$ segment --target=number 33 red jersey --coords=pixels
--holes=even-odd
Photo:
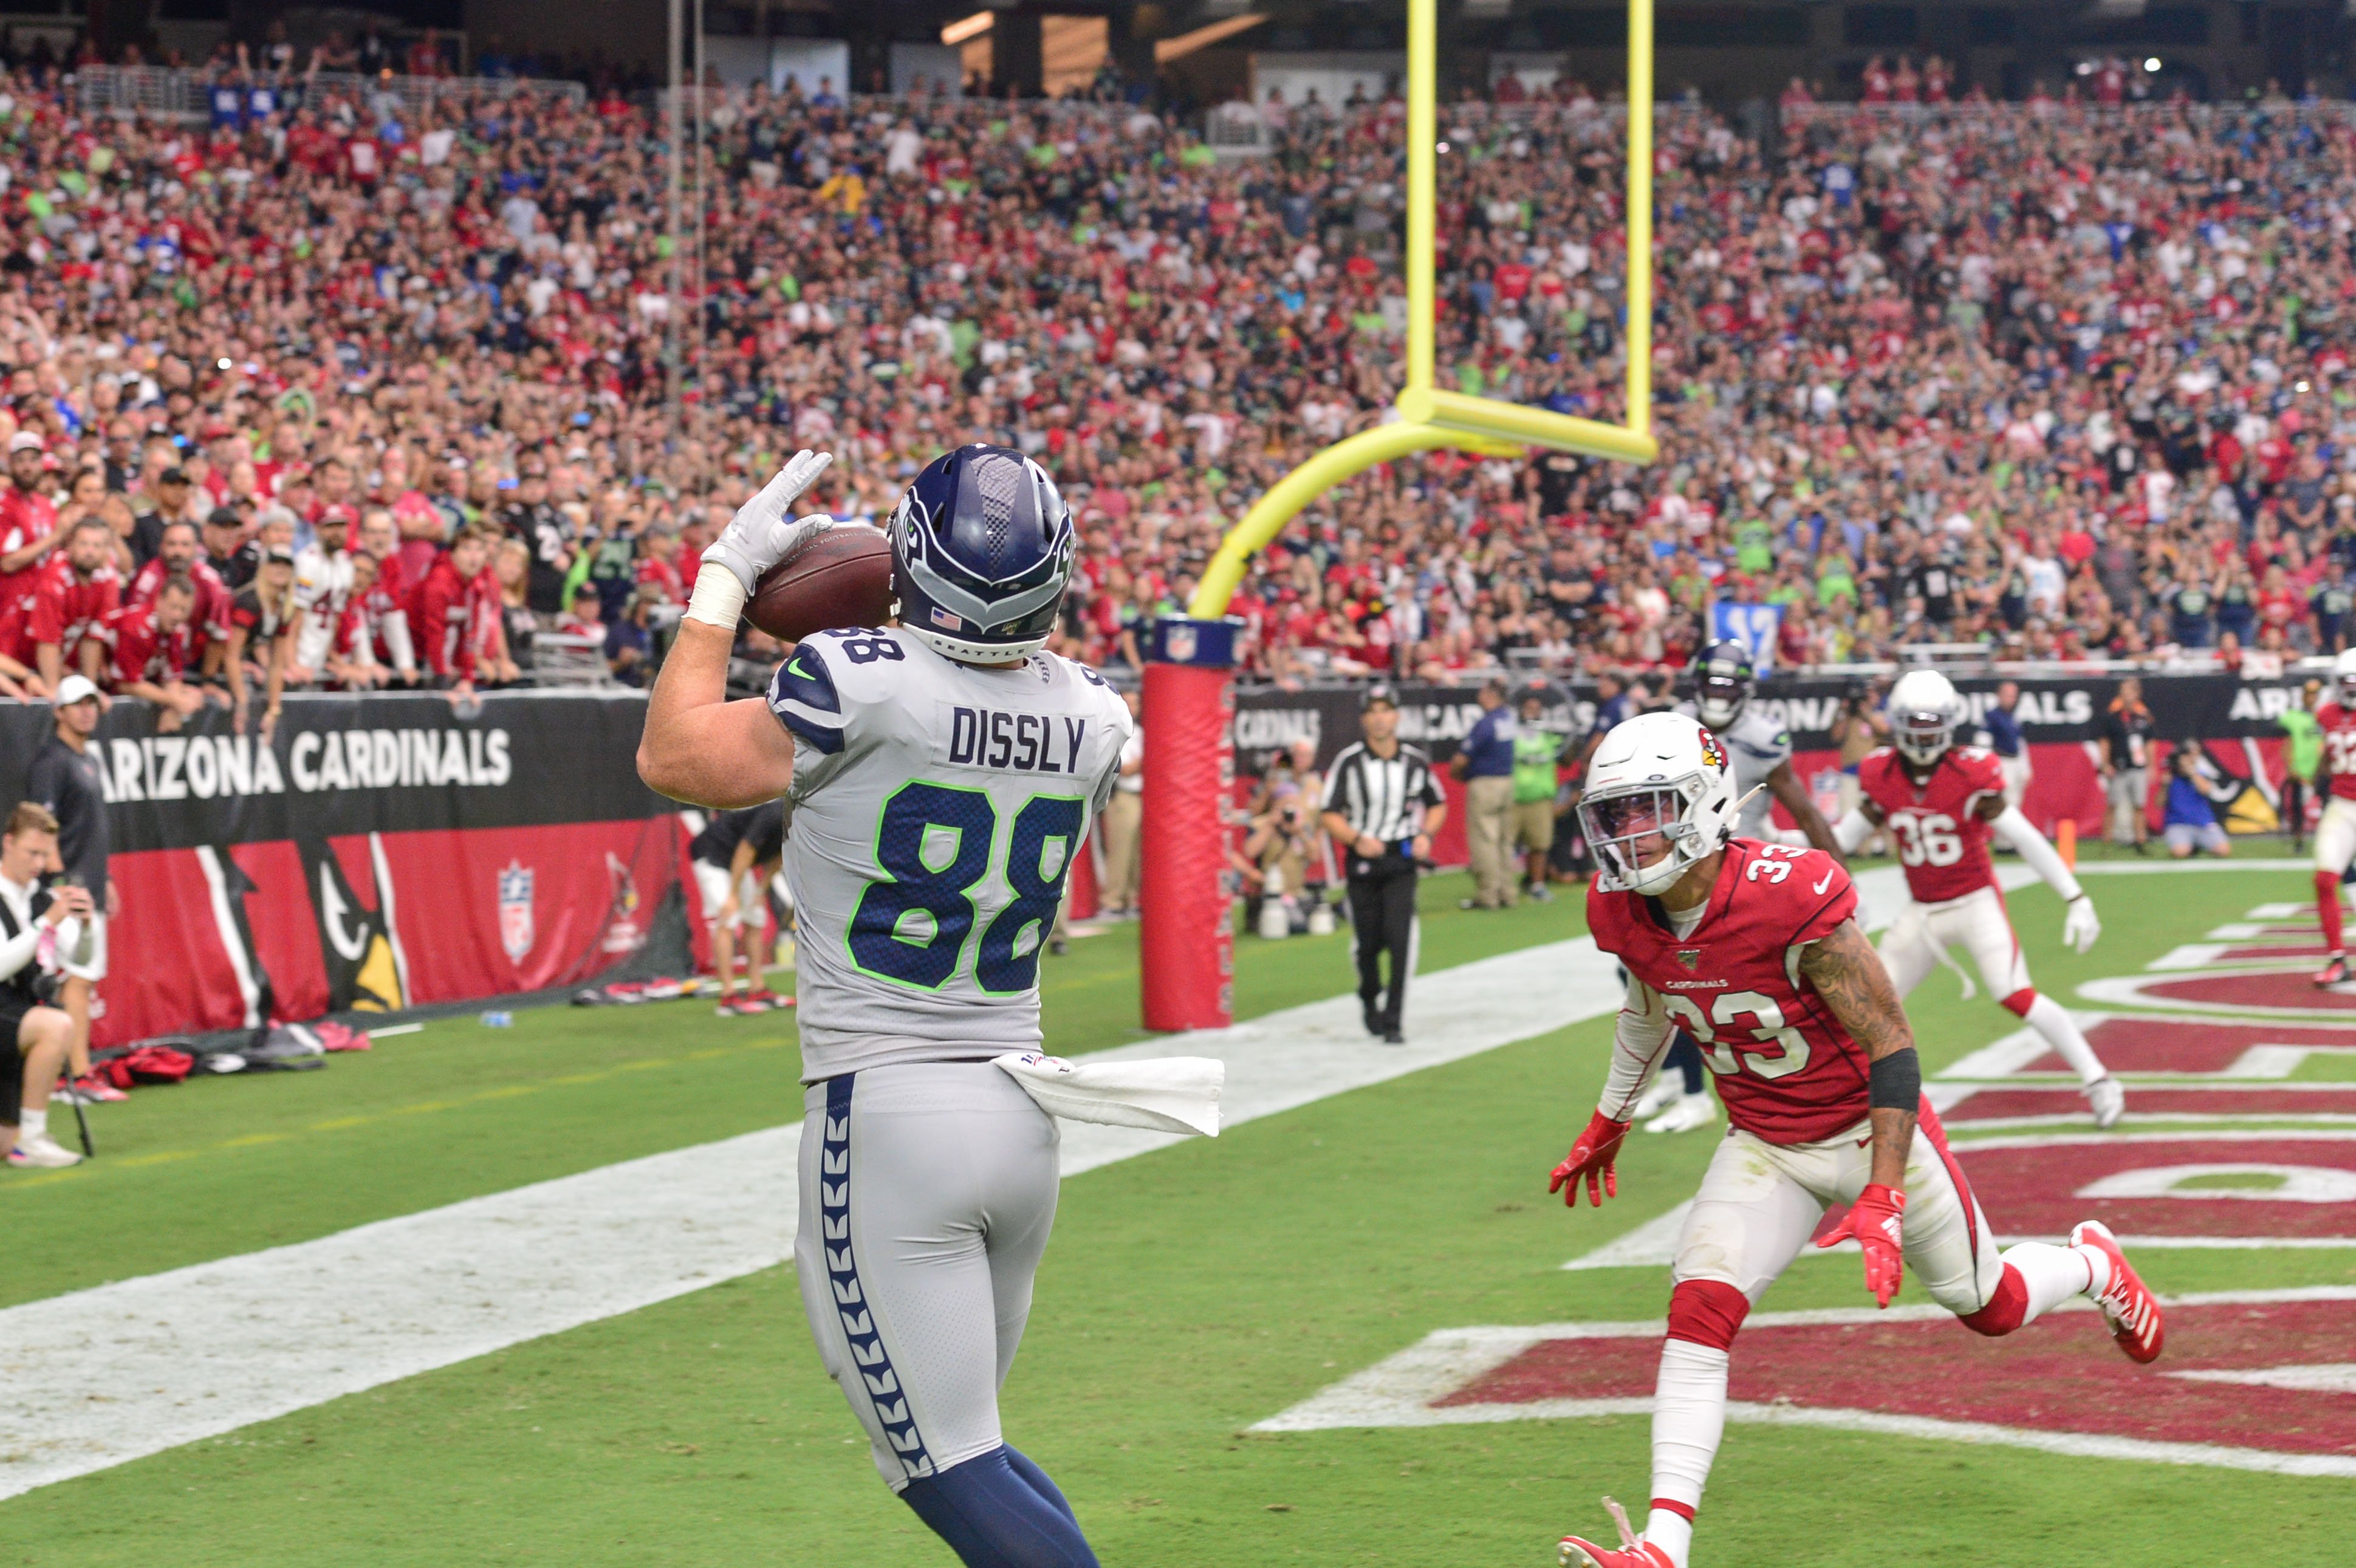
[[[2002,799],[2005,784],[1996,755],[1980,747],[1953,747],[1941,755],[1926,781],[1918,788],[1898,752],[1887,747],[1869,753],[1858,764],[1861,792],[1884,812],[1913,901],[1925,905],[1945,903],[1996,884],[1987,847],[1991,829],[1976,813],[1983,798]]]
[[[1596,941],[1658,996],[1669,1020],[1699,1044],[1732,1123],[1772,1144],[1789,1144],[1828,1139],[1864,1121],[1868,1113],[1868,1058],[1797,969],[1801,948],[1829,934],[1855,914],[1858,899],[1848,875],[1824,852],[1734,838],[1701,920],[1683,937],[1677,935],[1657,900],[1629,892],[1589,892],[1588,918]]]

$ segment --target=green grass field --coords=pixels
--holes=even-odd
[[[1546,1197],[1546,1175],[1590,1110],[1611,1038],[1608,1018],[1342,1096],[1083,1175],[1067,1183],[1024,1348],[1004,1394],[1005,1431],[1064,1487],[1106,1565],[1368,1564],[1540,1568],[1564,1530],[1607,1530],[1597,1496],[1645,1497],[1646,1423],[1641,1417],[1257,1436],[1243,1430],[1443,1326],[1658,1316],[1668,1291],[1658,1268],[1562,1273],[1560,1264],[1690,1196],[1713,1139],[1633,1139],[1615,1205],[1569,1215]],[[953,1558],[877,1480],[860,1434],[809,1346],[790,1269],[777,1269],[0,1503],[0,1564],[488,1564],[952,1563]],[[354,1225],[799,1119],[790,1023],[721,1019],[686,1001],[641,1008],[527,1012],[509,1031],[446,1020],[313,1074],[196,1082],[100,1111],[101,1161],[67,1173],[0,1173],[0,1305],[334,1232]],[[1702,1517],[1696,1568],[1807,1564],[2343,1565],[2356,1561],[2356,1484],[1827,1432],[1730,1427]],[[2107,932],[2087,959],[2059,949],[2059,906],[2040,888],[2009,898],[2040,988],[2067,1000],[2076,980],[2125,972],[2261,901],[2306,897],[2305,873],[2235,872],[2094,879]],[[1046,970],[1048,1048],[1069,1056],[1136,1039],[1134,927],[1080,942]],[[1578,897],[1491,916],[1459,913],[1460,877],[1426,883],[1425,969],[1580,933]],[[2356,1252],[2170,1251],[2140,1261],[2161,1291],[2356,1283]],[[1248,1016],[1347,990],[1346,938],[1238,942],[1237,1013]],[[1928,1069],[2012,1031],[2016,1020],[1938,974],[1912,1006]],[[1866,1302],[1853,1257],[1797,1262],[1765,1307],[1854,1306]]]

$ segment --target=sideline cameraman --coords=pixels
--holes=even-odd
[[[1863,797],[1858,771],[1861,758],[1890,741],[1890,723],[1881,712],[1881,694],[1869,682],[1851,690],[1843,699],[1842,709],[1829,728],[1829,736],[1838,749],[1840,775],[1837,786],[1839,810],[1835,820],[1858,808]]]
[[[58,820],[36,802],[16,805],[0,832],[0,1149],[12,1165],[53,1168],[77,1165],[82,1157],[58,1145],[47,1132],[48,1103],[74,1034],[74,1019],[47,1001],[48,977],[38,958],[45,935],[59,950],[72,950],[94,908],[89,890],[67,885],[48,892],[37,887],[41,875],[58,865]]]

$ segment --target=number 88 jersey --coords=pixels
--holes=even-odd
[[[1898,853],[1912,898],[1920,905],[1945,904],[1996,884],[1988,852],[1989,824],[1977,814],[1984,799],[2002,800],[2006,784],[1995,754],[1980,747],[1953,747],[1942,754],[1919,787],[1896,750],[1885,747],[1868,754],[1858,765],[1860,791],[1881,811]]]
[[[1693,1036],[1714,1076],[1731,1123],[1772,1144],[1793,1144],[1830,1139],[1864,1122],[1869,1111],[1869,1058],[1797,968],[1802,948],[1831,933],[1856,914],[1857,896],[1848,875],[1824,852],[1737,838],[1729,842],[1721,871],[1700,919],[1680,935],[1657,900],[1628,892],[1590,892],[1588,916],[1597,945],[1619,959],[1633,977],[1629,1005]]]
[[[1071,861],[1114,786],[1131,723],[1124,702],[1092,670],[1044,650],[1012,667],[982,668],[955,662],[897,628],[822,632],[802,641],[773,677],[766,701],[796,744],[785,866],[797,905],[798,1018],[806,1082],[905,1062],[981,1059],[1040,1045],[1038,961],[1051,933]]]

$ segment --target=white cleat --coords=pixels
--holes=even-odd
[[[1630,1121],[1643,1120],[1659,1115],[1680,1099],[1683,1093],[1680,1075],[1673,1071],[1656,1078],[1639,1099],[1630,1112]]]
[[[24,1167],[60,1168],[80,1164],[83,1156],[66,1150],[46,1134],[21,1137],[7,1156],[9,1164]]]
[[[2081,1092],[2090,1102],[2094,1111],[2096,1126],[2100,1129],[2107,1129],[2118,1123],[2126,1114],[2126,1101],[2123,1088],[2115,1078],[2106,1075],[2083,1087]]]
[[[1681,1094],[1664,1112],[1646,1123],[1645,1132],[1655,1133],[1677,1133],[1710,1126],[1717,1121],[1717,1105],[1706,1088],[1699,1093],[1689,1095]]]

